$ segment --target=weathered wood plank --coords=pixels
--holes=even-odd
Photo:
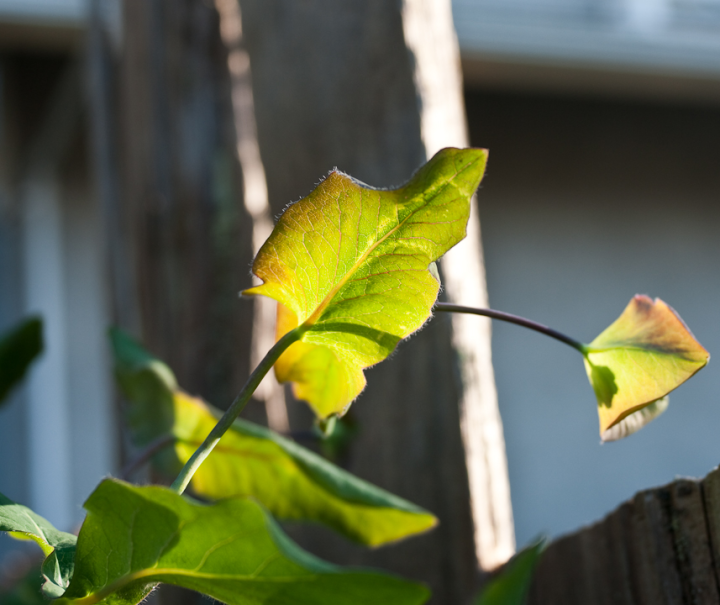
[[[702,482],[689,479],[680,479],[666,486],[641,492],[597,523],[554,541],[547,549],[538,566],[528,599],[530,605],[568,605],[581,603],[587,605],[720,605],[720,591],[718,587],[718,567],[720,540],[720,471],[715,470]]]
[[[673,528],[676,561],[682,581],[685,603],[696,605],[707,605],[720,603],[720,597],[716,579],[705,510],[700,482],[692,480],[679,480],[668,486],[670,501],[672,530]]]
[[[702,483],[703,498],[705,506],[707,524],[714,570],[716,578],[720,580],[720,467],[719,466],[705,477]]]

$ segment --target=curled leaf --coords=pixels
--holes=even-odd
[[[279,301],[278,337],[296,328],[302,335],[299,341],[290,346],[274,366],[279,381],[293,383],[297,397],[306,400],[320,418],[343,413],[365,386],[363,369],[384,360],[401,340],[422,326],[429,317],[440,286],[429,266],[465,236],[471,198],[483,175],[488,152],[478,149],[443,149],[421,168],[404,187],[393,190],[374,190],[335,170],[312,193],[287,209],[254,260],[253,271],[264,283],[243,293],[249,295],[264,295]]]
[[[73,574],[76,542],[76,536],[58,530],[45,519],[23,505],[18,505],[0,493],[0,531],[8,532],[12,536],[18,539],[28,539],[38,543],[46,558],[42,566],[42,572],[45,582],[42,588],[43,593],[48,597],[57,597],[63,594],[68,585]]]
[[[248,495],[258,500],[274,515],[283,520],[312,521],[322,523],[356,542],[372,546],[378,546],[426,531],[436,525],[437,519],[429,512],[351,475],[310,451],[268,429],[243,420],[237,420],[191,479],[191,487],[196,494],[213,500]],[[159,472],[171,476],[175,475],[215,425],[220,414],[201,400],[184,393],[177,385],[172,371],[124,333],[114,329],[111,334],[116,361],[116,376],[129,402],[128,421],[134,441],[143,448],[167,436],[172,437],[172,446],[153,456],[153,465]]]
[[[602,433],[601,437],[603,442],[616,441],[624,438],[638,431],[651,421],[663,413],[667,408],[669,404],[669,396],[665,396],[650,403],[646,406],[632,413]]]
[[[379,572],[346,570],[320,560],[302,550],[288,538],[258,503],[243,499],[230,499],[209,505],[199,503],[160,486],[138,487],[110,479],[102,482],[85,503],[88,513],[78,537],[76,571],[68,589],[57,605],[108,603],[128,605],[140,602],[156,582],[165,582],[201,592],[229,605],[302,604],[363,605],[374,602],[402,605],[419,605],[427,600],[428,590],[423,586]]]
[[[631,301],[619,318],[584,349],[586,371],[597,398],[601,438],[605,441],[615,440],[631,434],[664,411],[667,406],[666,395],[684,382],[708,363],[709,356],[674,310],[660,299],[653,300],[643,295],[637,295]]]

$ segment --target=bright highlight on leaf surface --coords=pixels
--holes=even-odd
[[[636,431],[667,408],[666,395],[688,379],[708,363],[709,354],[698,342],[675,311],[661,300],[638,295],[633,298],[620,317],[584,349],[586,371],[597,397],[601,436],[604,441],[619,439]]]
[[[371,546],[377,546],[428,530],[436,525],[437,520],[431,513],[353,476],[310,451],[262,427],[243,420],[237,420],[193,477],[192,488],[195,493],[206,498],[215,499],[252,495],[279,519],[321,522],[353,540]],[[215,424],[219,413],[197,398],[192,397],[180,390],[170,369],[122,332],[113,329],[111,335],[116,361],[116,374],[126,396],[130,401],[128,420],[134,441],[143,448],[165,435],[174,437],[174,445],[155,456],[153,462],[157,470],[171,476],[187,461]]]
[[[92,605],[98,603],[137,604],[157,582],[166,582],[201,592],[229,605],[365,605],[369,603],[420,604],[427,600],[430,592],[423,586],[378,572],[366,571],[348,571],[317,559],[291,542],[259,504],[246,499],[229,499],[210,505],[201,504],[165,488],[156,486],[138,487],[114,480],[104,480],[84,504],[88,512],[78,539],[75,573],[67,591],[58,604]]]
[[[471,198],[483,176],[488,152],[480,149],[443,149],[421,168],[404,187],[393,190],[374,190],[335,170],[312,193],[287,209],[254,260],[253,271],[264,283],[243,293],[264,295],[279,301],[278,337],[297,327],[302,334],[300,341],[291,345],[274,366],[280,382],[293,382],[296,395],[309,403],[320,418],[343,413],[365,386],[363,369],[384,360],[401,340],[422,326],[429,317],[440,286],[428,266],[465,237]]]
[[[42,590],[47,597],[54,598],[62,595],[69,583],[73,573],[76,539],[74,535],[59,531],[45,519],[24,506],[17,504],[0,494],[0,531],[8,532],[15,538],[32,540],[40,546],[46,558],[42,566],[42,573],[45,580]]]

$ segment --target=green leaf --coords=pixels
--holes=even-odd
[[[55,528],[45,519],[24,506],[17,504],[0,493],[0,531],[9,532],[11,536],[20,539],[30,539],[38,544],[46,557],[42,567],[42,573],[45,579],[43,587],[43,593],[50,597],[58,597],[65,591],[73,574],[76,539],[74,535],[59,531]]]
[[[32,362],[43,350],[42,322],[40,318],[33,317],[22,321],[0,337],[0,403],[6,399],[10,392],[24,377],[28,368]]]
[[[431,513],[353,476],[310,451],[264,428],[238,419],[195,474],[191,486],[195,493],[206,498],[217,499],[239,496],[253,496],[279,519],[321,522],[349,538],[366,545],[377,546],[428,530],[436,525],[437,520]],[[175,438],[175,445],[153,458],[156,470],[172,476],[187,461],[216,423],[219,412],[178,389],[172,371],[120,331],[114,330],[111,335],[116,358],[116,375],[130,403],[130,427],[135,443],[144,447],[169,434]]]
[[[76,571],[69,588],[58,604],[137,603],[156,582],[166,582],[201,592],[230,605],[301,605],[305,604],[364,605],[374,602],[407,605],[423,603],[429,595],[425,587],[383,573],[367,571],[347,571],[322,561],[303,551],[286,537],[268,514],[255,502],[243,499],[229,499],[210,505],[202,504],[159,486],[139,487],[109,479],[101,483],[85,504],[88,513],[78,538]]]
[[[676,312],[660,299],[653,300],[646,296],[638,295],[633,298],[620,317],[584,349],[586,371],[597,397],[601,437],[605,441],[621,438],[637,430],[662,412],[667,406],[666,395],[688,379],[707,364],[710,355],[698,342]]]
[[[529,590],[535,568],[544,548],[544,541],[540,541],[528,547],[519,553],[505,566],[500,574],[491,580],[477,600],[475,605],[523,605]]]
[[[264,283],[243,293],[250,295],[264,295],[279,301],[278,337],[298,327],[303,337],[287,349],[274,366],[279,381],[293,383],[296,396],[307,401],[320,418],[343,413],[365,386],[363,369],[382,361],[393,351],[397,343],[421,327],[429,317],[439,289],[439,282],[429,268],[432,263],[465,237],[471,198],[483,175],[488,152],[478,149],[443,149],[421,168],[404,187],[393,190],[374,190],[335,170],[313,192],[287,209],[254,260],[253,271]]]

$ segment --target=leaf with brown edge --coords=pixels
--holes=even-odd
[[[660,299],[653,300],[645,295],[636,295],[618,319],[583,349],[586,371],[597,397],[601,436],[604,441],[619,439],[636,431],[661,413],[667,406],[666,395],[679,386],[707,364],[709,355],[696,339],[675,311]]]
[[[307,401],[320,418],[343,413],[365,386],[364,369],[385,359],[400,341],[418,329],[429,319],[440,285],[429,268],[432,263],[465,237],[471,198],[483,176],[488,152],[480,149],[443,149],[424,165],[405,186],[392,190],[374,190],[334,170],[312,193],[287,209],[254,260],[253,271],[264,283],[243,293],[250,295],[262,294],[279,301],[278,337],[296,328],[301,336],[280,358],[274,367],[280,382],[292,382],[297,396]]]

